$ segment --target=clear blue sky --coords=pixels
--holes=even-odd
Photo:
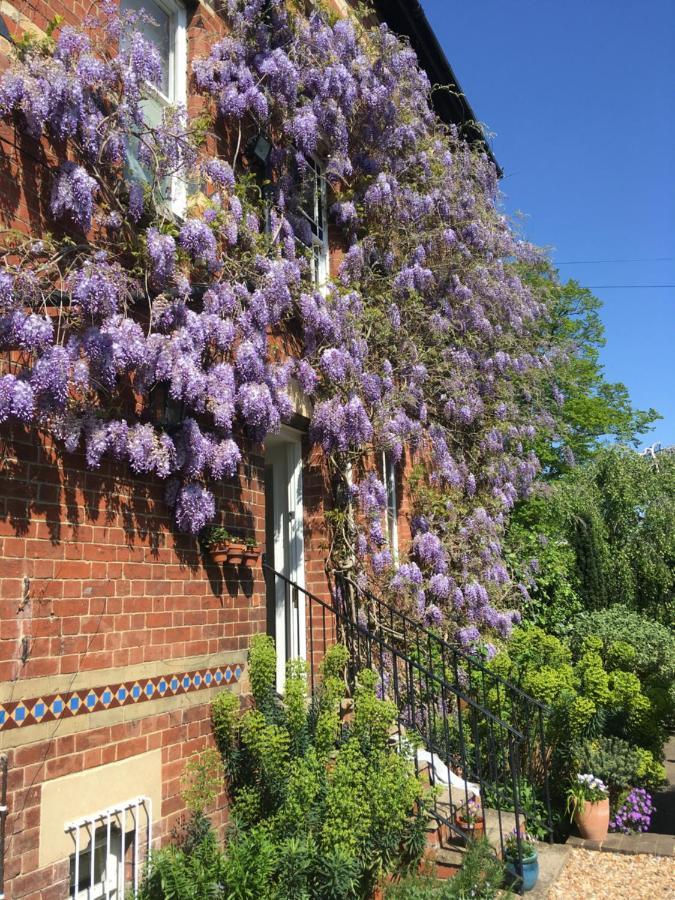
[[[675,285],[675,0],[422,0],[426,13],[478,118],[494,133],[493,150],[504,171],[502,186],[508,213],[523,212],[522,229],[526,237],[540,245],[551,246],[562,276],[575,278],[585,285]],[[626,383],[636,407],[657,409],[663,416],[645,442],[675,443],[675,288],[598,289],[594,291],[602,300],[607,343],[602,355],[608,379]],[[638,262],[578,263],[590,260],[651,260]]]

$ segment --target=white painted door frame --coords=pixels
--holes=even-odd
[[[269,443],[273,449],[273,495],[275,530],[274,535],[274,569],[302,588],[305,584],[304,567],[304,507],[303,498],[301,433],[284,426],[279,434]],[[305,596],[301,591],[293,592],[282,579],[277,578],[275,592],[275,627],[277,643],[277,690],[284,690],[286,659],[306,658]]]

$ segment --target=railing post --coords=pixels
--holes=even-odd
[[[547,815],[548,837],[549,843],[553,843],[553,826],[551,805],[547,750],[545,736],[544,722],[543,718],[544,714],[541,706],[539,709],[539,738],[540,752],[544,779],[545,799]]]
[[[523,863],[522,836],[520,823],[521,813],[519,790],[519,765],[516,741],[511,733],[509,733],[509,758],[511,773],[514,807],[515,828],[517,853],[516,872],[520,882],[517,888],[519,894],[523,894]]]

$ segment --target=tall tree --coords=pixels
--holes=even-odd
[[[555,440],[547,432],[538,440],[537,453],[547,475],[553,478],[568,470],[573,463],[581,464],[592,458],[601,446],[614,442],[637,446],[641,438],[660,416],[655,409],[639,410],[632,405],[627,388],[622,382],[607,382],[599,352],[605,344],[604,327],[600,318],[601,300],[573,279],[562,283],[557,272],[546,260],[528,267],[522,275],[535,294],[545,302],[549,314],[542,326],[542,348],[553,362],[555,386],[550,397],[550,411],[555,423]]]

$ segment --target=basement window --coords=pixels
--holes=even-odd
[[[75,900],[122,900],[125,895],[125,885],[133,886],[133,895],[137,893],[142,872],[148,861],[152,837],[151,802],[149,798],[139,797],[120,805],[108,808],[66,824],[64,829],[73,836],[74,850],[70,857],[70,899]]]

